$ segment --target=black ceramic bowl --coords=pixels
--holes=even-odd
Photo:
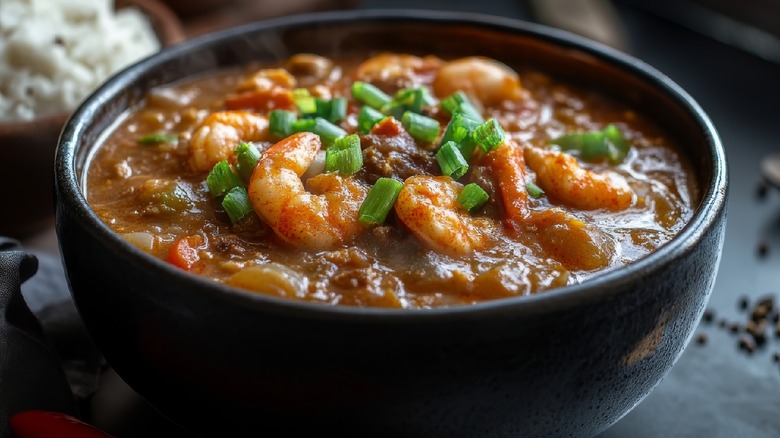
[[[645,63],[567,33],[507,19],[451,13],[354,11],[292,17],[236,28],[175,46],[117,75],[85,102],[66,124],[56,156],[57,232],[73,296],[87,327],[109,362],[130,385],[164,413],[197,432],[210,436],[230,429],[292,433],[304,430],[368,436],[590,436],[608,427],[642,400],[663,378],[690,340],[713,286],[724,236],[727,176],[724,152],[715,129],[699,106],[679,87]],[[633,264],[576,286],[539,294],[455,308],[414,311],[335,307],[292,301],[240,291],[193,276],[146,255],[113,233],[91,210],[83,194],[85,166],[100,137],[125,110],[140,101],[149,88],[187,76],[258,60],[277,59],[302,51],[329,54],[355,51],[384,50],[437,53],[443,56],[482,54],[510,64],[530,65],[628,101],[659,121],[679,140],[693,163],[702,194],[690,223],[669,243]]]

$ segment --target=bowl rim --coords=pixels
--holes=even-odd
[[[486,318],[508,311],[520,316],[536,312],[542,308],[570,306],[584,300],[602,300],[616,293],[645,274],[658,269],[691,251],[725,212],[728,182],[726,155],[719,136],[709,117],[702,108],[687,92],[665,75],[645,62],[605,45],[566,31],[516,19],[483,14],[415,9],[367,9],[299,14],[251,23],[203,35],[167,48],[118,72],[81,103],[65,125],[56,151],[57,234],[62,232],[59,222],[61,203],[70,204],[76,216],[85,221],[92,235],[145,270],[161,271],[178,283],[192,287],[192,293],[210,293],[252,307],[293,315],[326,320],[347,317],[380,322],[400,322],[415,318]],[[76,150],[81,134],[86,130],[93,115],[114,96],[119,95],[125,85],[143,76],[145,71],[159,67],[167,61],[241,37],[244,33],[259,33],[304,26],[311,23],[334,25],[364,22],[369,20],[385,25],[389,22],[425,22],[453,26],[461,26],[531,36],[559,47],[576,50],[651,84],[688,114],[703,134],[712,158],[708,164],[712,177],[711,185],[702,190],[700,202],[686,225],[670,240],[655,250],[628,265],[600,274],[583,282],[534,294],[490,300],[474,304],[422,309],[393,309],[334,305],[282,298],[239,289],[180,270],[142,251],[123,239],[98,218],[87,202],[77,178]]]

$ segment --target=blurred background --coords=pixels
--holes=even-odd
[[[747,318],[738,303],[742,300],[754,301],[768,294],[777,297],[780,280],[780,191],[768,186],[759,172],[763,157],[780,150],[777,132],[780,97],[780,0],[684,0],[680,1],[604,0],[287,0],[283,2],[255,0],[162,0],[181,20],[186,38],[257,20],[305,12],[358,8],[411,8],[473,12],[530,21],[560,28],[589,37],[635,56],[664,73],[690,93],[711,117],[727,150],[731,183],[728,226],[720,271],[710,303],[711,322],[703,321],[697,336],[663,383],[642,403],[601,437],[665,437],[669,436],[744,437],[780,437],[780,355],[780,328],[751,354],[739,349],[739,336],[724,327]],[[152,432],[185,437],[189,435],[152,410],[110,371],[102,375],[96,392],[90,399],[90,421],[110,432],[123,437],[147,436]],[[64,287],[53,227],[24,239],[22,244],[43,259],[39,275],[22,286],[33,307],[43,288]]]

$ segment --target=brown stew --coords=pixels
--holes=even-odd
[[[538,71],[514,70],[492,59],[474,57],[450,60],[385,53],[363,59],[296,55],[276,65],[255,66],[185,80],[152,90],[143,104],[129,111],[107,136],[88,166],[87,195],[93,209],[112,229],[144,251],[188,271],[241,288],[284,297],[340,305],[412,308],[451,306],[535,293],[576,283],[635,261],[671,239],[687,223],[699,194],[688,165],[670,136],[640,112],[594,91],[562,83]]]

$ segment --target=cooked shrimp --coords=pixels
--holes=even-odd
[[[616,211],[628,208],[633,203],[634,195],[631,189],[623,177],[616,173],[608,171],[602,173],[598,173],[581,168],[576,158],[560,151],[546,150],[534,147],[526,147],[524,157],[527,164],[537,175],[537,183],[547,194],[574,208],[591,210],[603,208]]]
[[[294,246],[313,249],[333,248],[348,242],[365,229],[358,219],[358,211],[369,189],[356,180],[329,173],[317,175],[307,182],[311,193],[306,190],[301,178],[315,158],[321,147],[320,137],[312,133],[302,132],[283,139],[266,150],[260,158],[248,185],[249,199],[255,211],[274,231],[283,240]]]
[[[505,101],[514,101],[521,98],[521,86],[518,74],[507,66],[490,58],[482,57],[467,57],[448,62],[439,69],[433,82],[433,90],[435,95],[441,98],[448,96],[460,90],[467,94],[474,102],[482,107],[492,106]]]
[[[406,179],[395,204],[395,211],[399,220],[409,228],[411,232],[432,249],[438,252],[456,256],[469,254],[474,251],[488,247],[496,230],[495,222],[487,218],[473,216],[458,207],[456,200],[463,187],[462,185],[448,177],[439,176],[417,175]]]
[[[232,157],[234,150],[241,141],[262,141],[268,139],[268,121],[266,117],[254,113],[242,111],[223,111],[210,114],[195,130],[190,141],[190,161],[193,168],[198,171],[208,171],[218,162]]]
[[[355,74],[355,79],[370,82],[382,88],[395,88],[415,86],[425,81],[426,76],[433,73],[441,64],[441,59],[431,56],[423,58],[407,54],[381,53],[362,62],[358,67]]]
[[[497,148],[490,151],[482,160],[490,167],[497,180],[505,212],[507,225],[516,228],[526,220],[529,214],[528,201],[528,194],[526,188],[526,175],[523,148],[513,140],[510,139]]]
[[[265,91],[275,87],[279,87],[287,89],[293,89],[296,85],[296,79],[285,69],[276,68],[274,69],[262,69],[258,71],[253,75],[238,85],[236,91],[240,92],[251,91]]]
[[[607,234],[597,227],[586,223],[569,213],[557,208],[534,211],[531,221],[539,242],[549,256],[555,259],[569,270],[593,270],[606,267],[615,259],[620,246]]]

